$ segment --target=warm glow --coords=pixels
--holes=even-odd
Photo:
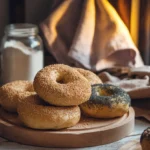
[[[140,4],[140,0],[132,0],[131,5],[131,11],[130,26],[130,32],[133,40],[136,46],[138,46],[138,37],[139,35],[138,36],[139,30],[138,32],[139,26],[139,13],[140,9],[139,11],[140,6],[139,8]]]

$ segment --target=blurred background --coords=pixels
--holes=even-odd
[[[134,42],[138,48],[140,52],[144,62],[146,65],[150,65],[150,0],[109,0],[109,1],[114,7],[128,28],[132,38]],[[39,25],[39,23],[45,19],[55,7],[55,5],[56,5],[64,0],[10,0],[0,0],[0,42],[4,34],[4,29],[7,24],[16,23],[33,23]],[[47,60],[54,59],[51,55],[46,51],[45,52],[45,63],[48,64]]]

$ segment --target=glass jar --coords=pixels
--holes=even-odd
[[[33,81],[35,76],[37,72],[43,68],[43,63],[44,65],[43,58],[43,46],[42,41],[39,35],[38,34],[38,28],[36,25],[30,24],[9,24],[5,29],[5,34],[2,40],[1,49],[0,47],[1,63],[1,84],[4,84],[12,81],[19,80],[26,80]]]

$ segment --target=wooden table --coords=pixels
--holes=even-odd
[[[145,129],[150,126],[150,123],[145,120],[141,119],[136,119],[135,122],[135,128],[133,133],[127,137],[126,137],[123,139],[119,141],[109,144],[101,146],[91,147],[85,148],[67,149],[64,150],[80,150],[82,149],[83,150],[119,150],[120,147],[124,145],[124,144],[129,142],[133,140],[139,140],[140,138],[140,136],[144,129]],[[12,142],[2,138],[0,138],[0,150],[13,150],[11,149],[18,150],[60,150],[63,148],[49,148],[37,147],[24,145]]]

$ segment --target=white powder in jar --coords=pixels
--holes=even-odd
[[[35,76],[37,72],[43,68],[43,50],[35,50],[29,47],[25,46],[22,42],[13,40],[5,42],[4,49],[2,53],[2,62],[1,60],[2,65],[2,69],[1,73],[2,75],[1,79],[3,84],[6,83],[17,80],[26,80],[33,81]]]

